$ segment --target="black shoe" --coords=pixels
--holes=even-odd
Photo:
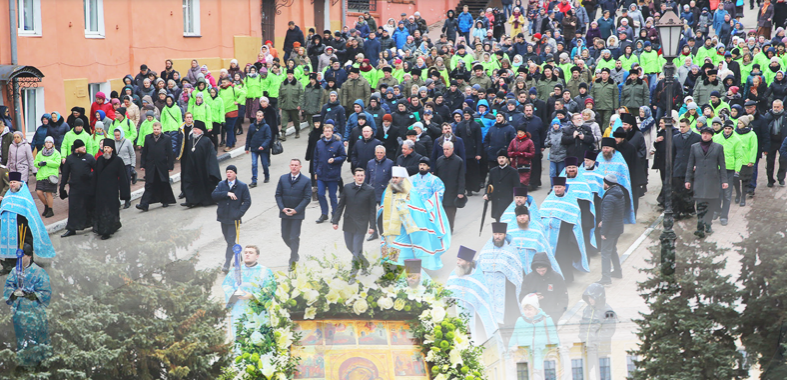
[[[135,172],[133,173],[132,174],[132,185],[136,184],[138,181],[138,176],[136,172]]]
[[[225,274],[229,273],[229,264],[225,264],[222,268],[222,272]]]
[[[222,147],[226,145],[224,141],[222,141],[221,143],[220,141],[219,147]]]
[[[236,135],[241,135],[244,133],[242,132],[244,131],[240,130],[236,132]]]
[[[180,205],[185,207],[192,208],[193,206],[193,205],[183,202],[185,203],[181,203]]]
[[[708,235],[712,234],[714,231],[712,229],[710,224],[707,224],[705,230],[705,234]]]
[[[178,197],[178,199],[183,199],[185,198],[185,194],[182,192],[181,192]]]
[[[148,211],[148,207],[142,206],[142,204],[137,204],[135,207],[139,210],[144,211],[142,212],[146,212]]]
[[[375,233],[369,236],[366,240],[367,241],[372,241],[377,239],[378,237],[378,235],[375,231]]]
[[[101,235],[101,240],[106,240],[110,238],[112,236],[108,235]]]
[[[61,238],[63,238],[76,235],[76,232],[73,230],[69,230],[67,229],[65,233],[61,235]]]
[[[767,187],[771,188],[774,187],[774,182],[768,182]]]
[[[475,194],[471,191],[467,191],[466,194],[466,196],[471,197],[469,196],[474,196]]]
[[[741,197],[739,204],[740,207],[744,207],[746,204],[746,197],[744,196],[745,197]]]
[[[693,234],[699,238],[704,238],[706,236],[704,231],[700,229],[696,230]]]
[[[779,180],[778,183],[779,181],[779,186],[781,187],[785,187],[785,180]]]
[[[48,213],[49,207],[47,206],[46,205],[41,215],[44,216]]]
[[[735,202],[733,203],[740,203],[741,196],[740,195],[736,195],[735,198]]]
[[[621,279],[623,278],[622,271],[620,270],[615,271],[611,272],[610,277],[614,278]]]
[[[126,200],[124,205],[123,209],[127,209],[131,206],[131,202],[130,200]]]
[[[256,182],[252,182],[249,184],[249,188],[253,188],[257,187],[257,183]]]
[[[269,183],[270,179],[271,178],[265,178],[263,182],[265,183]]]
[[[320,224],[328,220],[328,216],[323,214],[324,215],[320,215],[320,216],[316,221],[317,224]]]

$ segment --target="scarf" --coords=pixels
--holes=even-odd
[[[691,135],[692,131],[690,129],[689,131],[685,133],[681,133],[681,137],[685,140]]]
[[[707,154],[709,150],[709,148],[712,142],[712,140],[707,142],[703,140],[700,143],[700,145],[704,153]]]
[[[41,152],[42,155],[46,157],[48,157],[52,155],[54,151],[54,146],[51,148],[46,148],[45,145]]]

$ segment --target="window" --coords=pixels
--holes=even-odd
[[[635,361],[638,360],[638,356],[634,356],[628,355],[627,358],[627,375],[631,375],[636,369]]]
[[[557,380],[556,363],[554,360],[547,360],[549,361],[544,361],[544,379],[547,380]]]
[[[83,0],[84,11],[85,15],[85,36],[88,38],[104,38],[105,33],[104,26],[104,21],[103,0]]]
[[[109,101],[109,96],[111,92],[111,84],[108,82],[103,82],[101,83],[90,83],[88,86],[90,101],[91,103],[95,101],[95,95],[99,92],[104,92],[105,96],[107,97],[107,101]]]
[[[573,359],[571,360],[572,368],[572,380],[584,380],[584,374],[583,359],[579,358],[581,359]]]
[[[608,358],[599,358],[600,376],[600,380],[611,380],[611,373],[610,358],[606,357]]]
[[[529,380],[529,374],[528,363],[524,362],[526,363],[517,363],[516,367],[517,375],[517,380]]]
[[[199,0],[183,0],[183,12],[184,32],[184,36],[200,36],[200,9]]]
[[[41,7],[40,0],[17,0],[18,28],[18,36],[41,36]]]
[[[44,88],[28,88],[21,91],[22,108],[23,112],[22,115],[25,125],[25,129],[29,142],[38,125],[39,125],[41,116],[45,113],[44,96]],[[15,127],[20,128],[17,121]],[[13,109],[10,114],[13,116]]]

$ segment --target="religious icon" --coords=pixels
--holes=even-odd
[[[326,346],[335,345],[354,345],[356,344],[354,324],[347,322],[327,322],[324,324],[325,344]]]
[[[395,376],[426,376],[426,368],[424,362],[424,358],[421,352],[415,348],[410,350],[398,351],[393,351],[392,355],[394,367],[394,372]]]
[[[322,379],[326,377],[325,372],[325,362],[324,353],[313,347],[297,347],[297,350],[293,350],[293,355],[298,357],[301,359],[295,371],[294,379]]]
[[[391,345],[417,345],[418,343],[412,334],[409,324],[402,322],[389,322],[389,333]]]
[[[358,340],[360,345],[387,345],[388,343],[386,335],[386,330],[384,324],[381,322],[368,322],[359,322],[355,324],[358,331]]]
[[[324,329],[321,322],[307,321],[298,321],[296,323],[295,332],[302,332],[302,337],[298,344],[305,346],[322,345],[324,337]]]

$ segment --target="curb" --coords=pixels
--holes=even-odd
[[[68,222],[68,218],[64,219],[45,226],[48,234],[53,234],[64,230]],[[242,155],[245,151],[245,147],[241,147],[225,153],[217,157],[219,163]],[[141,198],[144,192],[144,188],[132,191],[130,200],[133,201]],[[170,184],[178,183],[181,179],[181,173],[176,173],[170,176]],[[286,130],[286,135],[292,135],[296,132],[294,127],[291,127]],[[308,123],[304,122],[301,125],[301,129],[308,128]]]

